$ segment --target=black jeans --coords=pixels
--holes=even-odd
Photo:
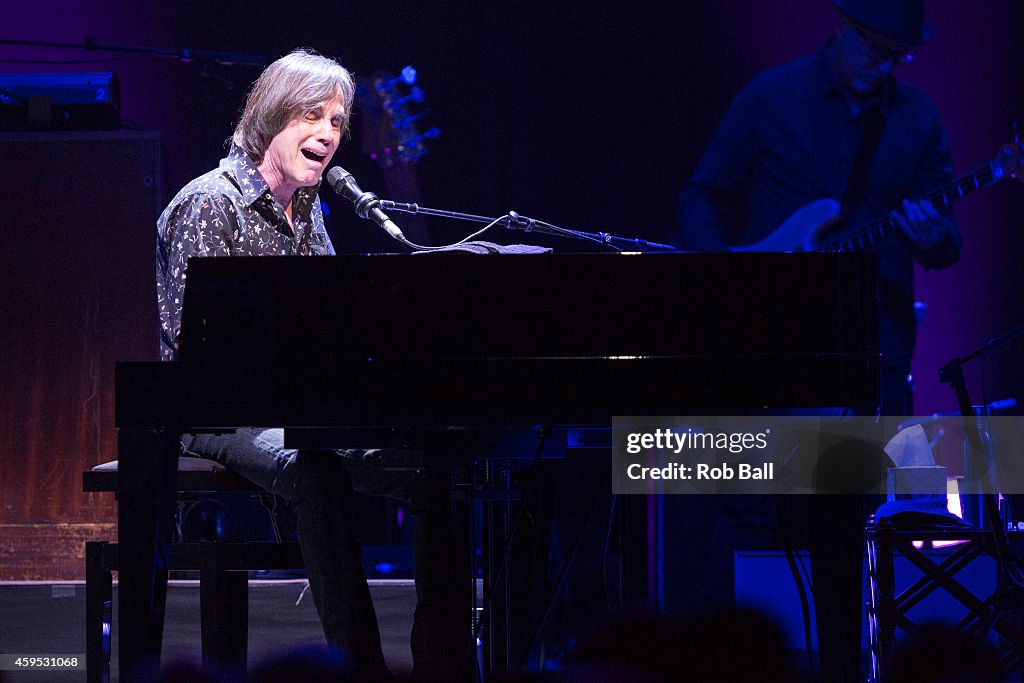
[[[411,642],[415,674],[427,680],[452,681],[469,676],[471,587],[468,575],[468,559],[458,555],[449,502],[449,483],[446,473],[426,474],[421,471],[389,471],[375,463],[385,458],[387,451],[306,451],[283,448],[283,429],[239,429],[228,435],[186,435],[182,440],[184,453],[216,460],[270,492],[290,501],[296,516],[298,537],[314,601],[328,642],[341,647],[357,669],[368,677],[387,677],[377,621],[360,558],[360,550],[352,524],[352,492],[389,496],[406,502],[417,519],[414,541],[414,568],[417,598]]]

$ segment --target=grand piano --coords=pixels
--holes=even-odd
[[[120,363],[116,369],[116,423],[119,429],[119,653],[123,680],[146,679],[159,663],[179,434],[246,426],[285,426],[288,442],[298,446],[371,446],[391,429],[434,431],[447,428],[494,433],[538,426],[610,428],[613,415],[748,414],[765,410],[836,407],[872,408],[878,402],[877,277],[874,255],[862,253],[473,255],[443,254],[195,259],[189,264],[179,361],[171,363]]]

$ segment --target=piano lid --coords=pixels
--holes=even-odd
[[[267,362],[312,366],[344,359],[385,359],[710,357],[773,354],[877,354],[874,257],[867,254],[750,254],[598,254],[483,256],[455,254],[194,259],[189,264],[182,329],[181,360],[216,363]]]
[[[181,360],[177,363],[125,363],[117,367],[117,425],[210,428],[241,426],[369,427],[403,425],[609,424],[613,415],[726,414],[761,408],[871,407],[878,401],[878,378],[876,268],[871,254],[747,254],[473,256],[469,255],[294,257],[195,259],[190,264],[185,303]]]

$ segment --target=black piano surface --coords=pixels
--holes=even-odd
[[[870,406],[876,401],[878,362],[874,258],[867,254],[610,254],[481,256],[449,254],[198,259],[189,264],[179,364],[123,364],[118,369],[118,426],[226,427],[244,425],[305,426],[362,426],[464,424],[606,424],[611,415],[709,413],[768,407]]]
[[[878,399],[876,263],[871,254],[468,255],[451,254],[193,259],[189,264],[179,362],[169,363],[120,363],[116,371],[116,422],[119,430],[119,639],[122,680],[152,680],[159,660],[180,432],[244,426],[365,429],[401,427],[511,427],[543,424],[610,427],[615,415],[744,414],[747,410],[841,406],[872,408]]]

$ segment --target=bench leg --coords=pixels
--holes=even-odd
[[[200,586],[202,652],[204,667],[227,664],[245,673],[247,662],[248,616],[248,575],[246,571],[229,571],[224,569],[221,544],[216,542],[203,543]]]
[[[107,683],[110,679],[110,651],[112,620],[112,573],[105,556],[109,544],[105,541],[86,542],[86,670],[88,683]]]

